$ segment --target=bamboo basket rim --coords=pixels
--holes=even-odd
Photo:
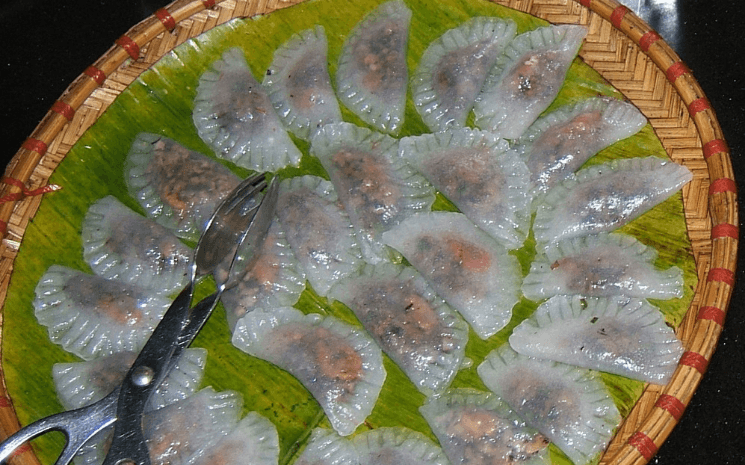
[[[489,0],[546,19],[567,17],[612,30],[640,52],[639,56],[651,63],[664,78],[663,83],[682,104],[681,117],[690,119],[695,126],[697,142],[688,147],[686,161],[699,167],[704,175],[693,194],[685,195],[686,213],[694,202],[703,213],[703,225],[695,233],[702,252],[696,259],[699,281],[694,300],[678,330],[686,350],[671,381],[665,386],[648,385],[601,459],[601,464],[640,465],[648,463],[679,421],[701,380],[717,344],[734,286],[739,234],[736,185],[728,147],[714,112],[695,78],[678,56],[653,29],[626,7],[613,0]],[[63,141],[63,129],[74,122],[89,127],[98,115],[81,122],[76,119],[80,109],[98,92],[112,93],[114,99],[133,80],[176,45],[230,19],[253,16],[296,4],[303,0],[176,0],[137,24],[118,39],[112,47],[74,81],[54,104],[8,165],[0,184],[0,228],[3,238],[0,248],[0,302],[4,304],[15,258],[28,221],[34,216],[43,195],[56,187],[47,185],[48,178],[70,148],[85,130]],[[5,438],[20,427],[0,366],[0,438]],[[40,463],[29,446],[15,454],[14,463],[36,464]],[[618,76],[613,70],[595,68],[618,89]],[[665,129],[648,112],[642,109],[657,132]],[[700,202],[692,198],[699,192],[705,192]],[[0,344],[3,318],[0,312]],[[626,97],[636,104],[635,97]]]

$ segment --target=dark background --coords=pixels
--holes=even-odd
[[[62,92],[84,69],[102,55],[128,29],[167,3],[153,0],[3,0],[0,9],[0,74],[0,156],[4,167]],[[740,157],[745,144],[745,48],[743,44],[743,18],[745,3],[740,0],[721,1],[699,0],[622,0],[650,24],[674,47],[700,83],[716,112],[730,146],[737,179],[741,186],[745,175],[745,163]],[[745,464],[745,306],[745,266],[740,258],[737,284],[717,352],[713,356],[706,375],[681,421],[651,463],[661,465],[736,465]]]

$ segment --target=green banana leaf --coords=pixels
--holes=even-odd
[[[328,36],[330,72],[333,77],[344,38],[363,16],[377,6],[378,0],[314,0],[264,16],[231,21],[177,47],[127,88],[72,149],[49,181],[63,187],[62,191],[47,195],[28,228],[15,265],[4,308],[2,362],[8,389],[22,425],[62,410],[53,386],[51,370],[54,363],[76,361],[75,357],[49,341],[46,329],[35,320],[32,304],[36,284],[49,265],[60,264],[90,272],[82,257],[81,222],[90,204],[102,197],[111,194],[138,212],[142,210],[126,191],[123,175],[123,161],[137,133],[144,131],[162,134],[209,156],[215,156],[197,134],[190,117],[199,76],[230,47],[242,47],[255,76],[261,78],[272,59],[274,50],[297,32],[321,24]],[[275,423],[280,437],[280,464],[292,463],[315,426],[330,426],[318,404],[295,378],[273,365],[245,354],[232,346],[224,312],[219,307],[193,345],[209,349],[204,386],[240,391],[244,398],[244,411],[257,411]],[[671,326],[679,325],[693,297],[697,276],[686,229],[681,194],[677,194],[622,229],[660,252],[656,265],[664,269],[677,265],[685,274],[685,296],[680,299],[655,302]],[[498,16],[515,20],[519,33],[547,24],[541,20],[483,0],[405,0],[413,12],[407,64],[411,75],[428,43],[473,16]],[[418,430],[437,441],[418,410],[425,399],[389,358],[384,359],[388,375],[377,404],[362,428],[402,425]],[[484,388],[475,370],[489,351],[505,343],[512,329],[535,310],[538,304],[524,299],[516,305],[510,326],[485,342],[471,332],[466,354],[473,363],[458,374],[452,386]],[[553,107],[598,94],[623,97],[578,57]],[[605,150],[587,163],[593,164],[624,157],[667,156],[649,124],[640,133]],[[622,415],[628,414],[643,390],[643,383],[604,373],[602,377]],[[302,311],[335,315],[345,321],[360,325],[352,313],[340,303],[330,302],[307,289],[295,306]],[[53,463],[65,440],[57,433],[34,440],[33,447],[43,463]],[[295,140],[304,155],[299,167],[281,170],[280,177],[310,174],[326,176],[319,162],[308,155],[308,144]],[[421,134],[428,131],[408,98],[402,136]],[[536,251],[532,236],[523,248],[515,252],[526,275]],[[552,445],[552,459],[556,464],[571,463]],[[454,209],[441,195],[435,205],[435,209]],[[344,119],[364,126],[360,120],[344,109]],[[211,284],[203,284],[199,292],[205,296]],[[249,172],[228,164],[240,176]]]

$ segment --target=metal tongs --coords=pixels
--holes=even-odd
[[[149,398],[177,362],[184,349],[190,345],[212,312],[225,290],[236,284],[254,262],[266,236],[273,217],[277,198],[278,184],[276,176],[269,185],[262,199],[258,195],[267,185],[264,174],[259,174],[245,180],[217,207],[198,242],[191,266],[191,279],[169,308],[143,348],[121,384],[104,398],[89,406],[45,417],[21,429],[0,445],[0,462],[5,461],[18,448],[26,442],[49,431],[62,431],[67,437],[67,442],[55,465],[67,465],[84,444],[103,429],[114,424],[114,436],[103,465],[150,465],[150,457],[142,429],[142,416]],[[192,306],[192,300],[195,284],[199,276],[213,274],[217,283],[217,291]]]

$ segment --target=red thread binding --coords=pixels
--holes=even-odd
[[[215,0],[202,0],[202,2],[204,5],[206,9],[212,8],[215,6],[216,2]]]
[[[719,153],[725,152],[729,153],[729,149],[726,142],[721,139],[716,139],[706,143],[703,147],[704,157],[707,159],[712,156]]]
[[[5,408],[12,407],[12,404],[9,398],[4,396],[0,396],[0,408]]]
[[[105,82],[106,76],[104,72],[97,68],[93,66],[89,66],[84,72],[84,74],[90,77],[100,86]]]
[[[739,228],[738,226],[726,223],[721,224],[717,225],[712,228],[711,237],[712,239],[725,238],[739,239]]]
[[[59,114],[69,121],[73,119],[75,111],[70,105],[64,102],[57,100],[53,105],[51,109],[54,112]]]
[[[8,224],[4,221],[0,220],[0,234],[4,234],[3,235],[7,232],[7,228]]]
[[[683,414],[685,409],[685,405],[681,401],[675,397],[670,395],[662,394],[656,403],[655,406],[665,410],[672,415],[675,420],[679,421]]]
[[[590,8],[590,5],[592,0],[580,0],[579,3],[584,6],[588,8]]]
[[[712,321],[716,323],[721,326],[723,326],[725,319],[726,314],[723,310],[716,307],[710,306],[705,307],[701,307],[698,313],[697,319],[702,320],[707,320]]]
[[[649,31],[640,38],[639,45],[643,52],[647,52],[653,43],[654,43],[662,38],[654,31]]]
[[[709,272],[707,279],[707,282],[722,282],[729,285],[729,286],[733,286],[735,281],[735,274],[733,271],[723,268],[712,268]]]
[[[168,31],[172,31],[176,26],[176,22],[172,15],[165,8],[161,8],[155,11],[155,15],[161,22]]]
[[[28,443],[24,443],[24,444],[15,449],[11,454],[11,457],[16,457],[24,453],[31,451],[31,445]]]
[[[139,56],[140,49],[138,44],[129,37],[125,35],[116,40],[115,43],[124,49],[129,55],[133,60],[138,60]]]
[[[712,182],[709,188],[709,194],[712,195],[720,193],[729,192],[736,193],[737,191],[735,181],[729,178],[721,178]]]
[[[9,185],[17,187],[21,189],[21,192],[11,193],[0,198],[0,204],[12,201],[16,201],[28,196],[34,196],[59,190],[61,186],[53,184],[46,185],[33,190],[29,190],[24,183],[16,179],[8,177],[1,177],[0,181]]]
[[[645,434],[641,432],[637,432],[629,438],[628,443],[639,451],[642,456],[648,461],[657,453],[658,448],[650,438]]]
[[[666,74],[668,80],[672,83],[679,77],[682,75],[690,72],[686,65],[681,62],[677,62],[672,65],[667,69]]]
[[[34,152],[36,152],[43,156],[46,152],[48,147],[46,143],[42,141],[37,139],[29,138],[22,144],[22,148]]]
[[[705,98],[700,98],[695,100],[688,106],[689,112],[692,117],[699,112],[707,110],[711,108],[709,101]]]
[[[703,355],[693,352],[688,351],[684,353],[681,357],[679,363],[681,365],[688,366],[693,368],[697,370],[702,375],[705,373],[708,366],[708,362]]]
[[[620,28],[620,26],[625,16],[630,10],[624,5],[621,5],[615,9],[612,13],[610,17],[610,21],[616,28]]]

